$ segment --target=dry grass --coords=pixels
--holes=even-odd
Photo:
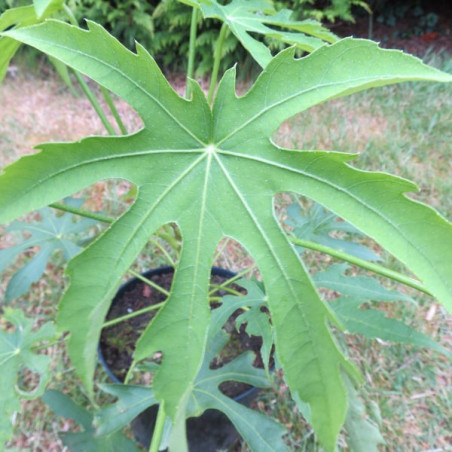
[[[391,117],[383,105],[392,91],[379,95],[363,96],[355,103],[339,99],[284,124],[276,141],[282,146],[315,149],[334,149],[351,152],[366,151],[377,157],[371,161],[361,160],[367,169],[390,170],[403,176],[413,177],[423,188],[421,196],[441,205],[444,214],[450,218],[452,201],[446,199],[450,194],[450,158],[447,154],[447,132],[436,134],[432,146],[432,132],[425,129],[413,137],[397,130],[405,130],[407,118],[403,115],[404,125],[394,123],[397,113]],[[384,433],[388,442],[387,451],[449,450],[452,446],[450,436],[448,394],[452,377],[448,362],[432,352],[349,337],[347,341],[353,358],[361,368],[366,380],[365,391],[369,398],[378,402],[382,412]],[[91,134],[107,134],[85,97],[75,98],[55,79],[26,79],[19,74],[15,79],[8,78],[0,90],[0,167],[10,163],[20,156],[33,152],[33,146],[40,142],[78,139]],[[63,447],[56,432],[73,429],[72,423],[56,419],[40,401],[26,402],[10,447],[36,451],[62,451]],[[281,378],[275,375],[275,391],[263,395],[256,406],[280,419],[291,432],[291,446],[293,450],[318,451],[311,431],[295,407]],[[403,306],[386,305],[385,310],[390,314],[405,319],[446,346],[451,347],[450,319],[439,305],[420,297],[419,309]],[[34,286],[30,294],[23,300],[16,301],[14,305],[25,308],[28,314],[51,318],[55,312],[55,303],[62,291],[62,275],[58,265],[49,267],[46,278]],[[53,372],[57,379],[54,387],[75,394],[81,402],[85,400],[62,346],[45,351],[55,357]],[[105,198],[112,203],[128,191],[129,185],[122,183],[99,182],[90,188],[90,209],[101,210],[105,208]],[[240,245],[231,240],[217,263],[236,270],[250,266],[254,263]],[[118,101],[117,106],[129,131],[139,129],[141,120],[123,101]],[[13,237],[2,233],[0,249],[11,245]],[[283,194],[276,208],[283,216],[283,206],[288,203]],[[149,264],[142,256],[137,265],[142,268]],[[379,146],[386,150],[383,155],[376,154]],[[447,121],[440,115],[440,125]],[[178,81],[179,91],[183,88]],[[414,145],[416,152],[410,150]]]

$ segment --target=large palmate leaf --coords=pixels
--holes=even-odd
[[[209,0],[200,2],[189,2],[194,6],[200,6],[204,18],[216,18],[225,23],[234,35],[249,52],[259,65],[263,68],[271,61],[272,57],[271,53],[267,46],[251,34],[256,34],[280,41],[286,44],[295,46],[305,51],[310,52],[320,47],[326,42],[336,42],[338,38],[315,20],[296,21],[291,19],[292,12],[288,10],[282,10],[276,13],[271,3],[264,0],[234,0],[226,5],[222,5],[215,0]]]
[[[320,102],[368,88],[408,80],[452,81],[452,76],[427,67],[418,60],[397,51],[384,51],[371,41],[347,39],[319,49],[306,58],[294,59],[294,49],[289,49],[274,57],[246,96],[236,97],[234,70],[225,73],[212,110],[198,84],[192,81],[192,100],[182,99],[168,84],[152,58],[140,45],[134,55],[97,25],[90,22],[88,32],[53,20],[40,25],[11,31],[5,34],[31,45],[77,69],[128,101],[143,118],[144,129],[127,137],[92,137],[75,143],[42,145],[42,151],[7,167],[0,179],[0,222],[6,222],[30,210],[54,201],[104,178],[124,178],[138,185],[138,195],[134,204],[97,240],[67,266],[72,281],[60,304],[59,327],[70,331],[69,352],[78,373],[91,391],[97,344],[103,320],[120,280],[150,236],[161,225],[172,221],[180,225],[183,246],[170,297],[137,344],[136,361],[161,351],[164,359],[154,381],[156,399],[165,400],[165,410],[172,419],[179,419],[185,412],[189,393],[203,360],[210,315],[207,299],[211,262],[215,247],[224,235],[241,242],[258,263],[265,286],[274,330],[277,354],[292,392],[311,405],[313,426],[328,450],[332,450],[345,417],[347,395],[342,379],[342,369],[353,370],[339,351],[329,331],[328,320],[335,321],[332,312],[320,298],[304,266],[279,225],[273,211],[273,196],[280,191],[292,191],[311,197],[376,240],[413,270],[433,294],[450,306],[452,277],[449,259],[452,249],[452,227],[433,210],[406,198],[403,193],[417,188],[405,180],[384,174],[359,171],[347,165],[352,156],[339,153],[285,150],[274,145],[269,137],[285,119]]]
[[[50,362],[50,357],[45,355],[35,353],[32,348],[41,342],[57,338],[53,323],[45,323],[38,331],[33,331],[33,320],[25,317],[23,311],[5,308],[2,319],[11,323],[14,327],[13,331],[5,331],[0,328],[0,387],[4,389],[0,393],[0,404],[2,408],[2,416],[0,416],[0,450],[2,450],[5,443],[13,432],[13,424],[11,420],[16,412],[20,411],[20,402],[21,398],[33,399],[42,395],[50,376],[49,368]],[[38,383],[34,389],[28,390],[20,388],[19,375],[25,368],[37,374],[39,378]]]

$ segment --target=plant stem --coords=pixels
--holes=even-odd
[[[69,6],[67,4],[63,3],[63,8],[67,15],[70,23],[73,25],[78,27],[79,26],[78,22]]]
[[[161,303],[156,304],[125,315],[111,320],[106,322],[102,325],[102,329],[105,328],[115,325],[121,322],[152,311],[158,309],[163,306],[165,302],[161,302]]]
[[[111,112],[114,117],[117,124],[122,134],[126,135],[127,134],[127,130],[121,118],[107,89],[101,85],[99,85],[104,98],[108,105]]]
[[[218,290],[222,289],[227,290],[227,286],[235,281],[239,279],[256,268],[256,264],[242,271],[233,277],[230,278],[226,281],[221,284],[222,285],[215,286],[215,289],[211,290],[208,295],[210,297],[214,295]]]
[[[160,249],[160,250],[170,266],[174,268],[176,267],[176,264],[169,253],[168,252],[158,241],[151,238],[150,237],[149,242],[152,243],[156,248]],[[158,236],[158,237],[162,238],[159,236]]]
[[[128,272],[136,278],[142,281],[150,286],[154,288],[163,294],[168,297],[170,293],[166,290],[147,278],[136,272],[132,270],[128,270],[130,271]]]
[[[410,278],[404,275],[377,264],[365,260],[320,244],[308,241],[290,236],[289,239],[296,245],[300,246],[324,253],[336,258],[340,259],[362,268],[373,272],[401,283],[418,290],[424,293],[433,296],[421,283]]]
[[[111,224],[116,220],[113,218],[91,212],[64,204],[56,202],[49,205],[51,207],[63,211],[75,214],[98,221]]]
[[[64,204],[56,202],[49,205],[51,207],[63,211],[71,213],[98,221],[110,224],[116,220],[113,218],[91,212]],[[174,261],[169,254],[165,248],[159,243],[153,239],[149,239],[150,242],[162,251],[170,266],[175,267],[176,265]],[[166,234],[161,234],[157,233],[156,235],[166,241],[171,242],[168,238]],[[168,243],[175,249],[176,249],[173,245],[173,243]],[[174,240],[171,241],[174,242]]]
[[[85,81],[82,77],[81,74],[76,71],[73,71],[76,78],[85,94],[102,122],[107,131],[111,135],[117,135],[114,129],[108,120],[105,114],[93,93]]]
[[[211,284],[210,286],[211,292],[215,293],[220,290],[223,290],[232,295],[239,296],[243,295],[242,293],[229,287],[223,287],[220,285]]]
[[[162,400],[160,404],[155,425],[151,443],[149,448],[149,452],[158,452],[162,437],[166,417],[165,413],[164,400]]]
[[[79,72],[74,70],[74,73],[83,90],[92,104],[96,112],[106,128],[110,135],[116,135],[116,134],[97,101],[88,86],[84,81]],[[108,92],[101,84],[100,86],[101,90],[104,97],[117,123],[119,128],[123,134],[127,134],[126,129]],[[79,25],[77,20],[69,6],[63,3],[63,8],[71,24],[78,27]]]
[[[189,82],[189,79],[193,78],[194,69],[194,65],[196,46],[197,28],[198,12],[197,8],[193,7],[192,13],[190,30],[188,64],[187,70],[186,91],[186,97],[187,99],[191,97],[191,90]]]
[[[226,238],[226,240],[224,240],[221,246],[217,251],[213,259],[214,264],[219,258],[228,244],[229,244],[230,240],[230,238]]]
[[[43,350],[58,344],[61,343],[65,342],[71,336],[67,335],[65,336],[61,336],[54,340],[52,340],[43,344],[31,346],[33,351],[38,351]]]
[[[94,95],[79,72],[73,69],[74,74],[82,89],[88,99],[105,127],[110,135],[116,135],[115,131],[105,115],[105,114]],[[108,92],[101,84],[100,88],[109,107],[122,133],[125,135],[127,132]],[[63,8],[71,24],[78,28],[79,24],[70,7],[64,3]]]
[[[211,104],[212,102],[217,80],[222,55],[223,45],[228,29],[227,23],[223,23],[220,32],[218,39],[215,46],[214,55],[214,61],[211,78],[210,85],[208,93],[208,103]]]
[[[175,250],[179,249],[180,245],[177,239],[173,235],[173,229],[168,225],[164,225],[163,228],[164,233],[161,232],[157,235],[164,240]]]

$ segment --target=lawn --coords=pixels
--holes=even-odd
[[[283,125],[284,142],[276,132],[274,139],[281,145],[303,149],[327,149],[360,154],[353,164],[360,169],[385,171],[415,181],[421,190],[412,197],[434,205],[447,220],[452,221],[452,164],[450,144],[452,140],[452,94],[450,87],[437,84],[410,83],[399,86],[381,88],[330,102],[294,118]],[[381,418],[381,430],[388,444],[380,450],[394,451],[423,450],[447,451],[451,444],[448,393],[451,381],[450,363],[441,355],[430,350],[347,335],[346,339],[353,359],[361,369],[365,379],[363,394],[369,407]],[[31,151],[36,144],[49,141],[76,140],[89,134],[107,134],[86,98],[73,96],[46,65],[31,75],[20,64],[16,73],[6,79],[0,91],[0,168]],[[63,447],[56,432],[73,429],[73,423],[56,418],[42,402],[25,402],[23,413],[17,420],[15,436],[8,446],[12,449],[42,451],[61,451]],[[417,292],[385,281],[385,285],[409,294],[417,303],[392,303],[380,304],[389,316],[399,318],[450,348],[452,343],[450,333],[451,320],[443,308],[432,299]],[[288,442],[293,451],[318,451],[312,432],[291,401],[280,375],[275,373],[273,390],[261,393],[255,404],[258,409],[266,411],[282,422],[290,432]],[[65,286],[60,255],[54,255],[43,279],[34,285],[30,293],[13,301],[12,306],[23,308],[36,318],[36,325],[54,316],[57,302]],[[120,180],[96,183],[79,195],[87,197],[86,208],[116,216],[128,205],[128,184]],[[45,351],[53,358],[53,388],[68,391],[82,405],[87,400],[66,356],[63,345],[58,345]],[[236,271],[251,266],[252,260],[237,243],[230,241],[216,263]],[[118,99],[117,106],[129,132],[140,129],[140,120],[129,107]],[[141,270],[162,264],[161,258],[142,253],[134,269]],[[438,56],[431,63],[448,72],[452,72],[452,59]],[[290,195],[278,197],[276,209],[283,220]],[[14,268],[5,273],[0,288],[0,300],[9,275],[30,257],[24,254]],[[18,238],[12,234],[1,233],[0,249],[10,246]],[[391,256],[382,254],[386,264],[398,271],[404,270]],[[99,378],[106,380],[103,370],[99,368]],[[376,252],[382,253],[377,246],[369,242]],[[312,253],[307,258],[314,261],[317,257]],[[303,204],[309,206],[309,201],[301,200]],[[238,445],[236,450],[247,450]],[[33,375],[24,378],[33,381]],[[345,445],[345,435],[340,442]]]

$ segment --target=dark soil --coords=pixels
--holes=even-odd
[[[132,318],[104,329],[101,336],[100,348],[104,361],[119,381],[123,381],[131,364],[136,342],[158,310],[156,310]],[[166,300],[165,295],[141,281],[135,279],[130,281],[119,291],[114,299],[106,320],[111,320],[122,316],[159,303]],[[256,354],[254,367],[264,368],[261,356],[259,352],[262,344],[262,338],[254,336],[249,336],[245,331],[245,324],[236,331],[235,320],[242,311],[237,309],[225,325],[224,329],[230,336],[230,340],[220,355],[215,357],[209,366],[213,369],[218,368],[231,361],[245,351],[250,350]],[[251,387],[243,383],[231,381],[220,384],[220,390],[226,395],[233,398],[247,391]],[[173,277],[173,272],[147,277],[168,291],[170,290]],[[211,275],[211,285],[220,285],[226,281],[226,277]],[[242,293],[247,293],[244,289],[236,285],[231,285],[231,288]],[[226,296],[225,290],[219,290],[214,296]],[[155,356],[153,361],[158,362],[160,356]],[[218,305],[212,305],[212,309],[216,309]]]

